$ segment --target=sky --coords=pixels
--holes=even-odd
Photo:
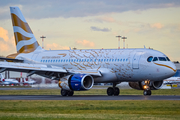
[[[144,48],[144,46],[147,48],[152,48],[156,50],[160,51],[167,55],[172,61],[180,61],[180,14],[180,0],[27,0],[29,1],[21,0],[0,0],[0,55],[6,56],[12,53],[16,53],[16,50],[14,36],[9,7],[12,6],[18,6],[22,12],[24,16],[40,45],[42,45],[42,40],[40,37],[43,35],[47,37],[44,40],[44,45],[45,49],[57,50],[73,48],[82,49],[118,49],[118,39],[116,36],[118,35],[127,37],[125,44],[126,48]],[[121,38],[120,43],[120,48],[124,47],[123,46],[123,42]]]

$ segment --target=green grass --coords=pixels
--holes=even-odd
[[[31,100],[33,101],[27,100],[29,101],[21,100],[1,100],[0,103],[0,119],[5,120],[3,119],[10,120],[22,120],[26,119],[27,120],[41,119],[54,120],[61,119],[68,120],[66,119],[79,120],[92,120],[90,119],[97,120],[121,119],[128,120],[126,119],[138,120],[147,119],[152,120],[156,119],[157,120],[163,120],[176,119],[178,120],[180,117],[180,101],[150,101],[152,100],[144,101],[138,101],[140,100],[134,101],[63,101],[45,101]]]
[[[156,119],[157,120],[167,120],[171,119],[175,120],[179,120],[180,116],[180,101],[176,101],[170,100],[172,101],[165,100],[161,101],[155,100],[156,101],[150,100],[141,100],[143,101],[138,100],[118,101],[101,101],[85,100],[83,101],[79,100],[75,101],[63,100],[0,100],[0,120],[39,120],[43,119],[48,120],[91,120],[91,119],[96,120],[108,120],[112,119],[133,120],[142,120],[147,119],[152,120]],[[0,95],[60,95],[60,89],[30,89],[28,90],[0,90]],[[180,95],[180,89],[163,89],[157,90],[152,91],[153,95]],[[75,95],[106,95],[106,89],[93,89],[88,91],[75,91]],[[121,95],[142,95],[143,91],[131,89],[121,89]]]
[[[0,90],[0,95],[60,95],[60,89],[38,89],[40,90],[36,89],[29,89],[25,90]],[[152,95],[180,95],[180,89],[161,89],[159,90],[152,90]],[[92,89],[88,91],[75,91],[74,95],[106,95],[106,89]],[[120,91],[120,95],[143,95],[143,91],[142,90],[126,89],[121,89]]]

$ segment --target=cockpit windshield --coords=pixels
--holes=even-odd
[[[166,56],[167,61],[169,61],[171,60],[167,57]]]
[[[148,57],[147,61],[149,62],[154,61],[169,61],[171,60],[167,57],[155,57],[149,56],[151,57]]]
[[[153,61],[158,61],[158,58],[156,57],[154,57]]]
[[[159,61],[167,61],[165,57],[158,57]]]

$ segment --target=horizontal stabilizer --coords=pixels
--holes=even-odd
[[[24,60],[16,59],[8,58],[0,57],[0,60],[4,60],[8,61],[6,60],[17,62],[24,62]]]

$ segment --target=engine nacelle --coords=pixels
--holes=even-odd
[[[94,83],[94,80],[92,76],[85,74],[76,74],[72,75],[68,75],[60,79],[59,83],[59,87],[66,90],[80,91],[81,90],[87,90],[91,89]]]
[[[129,82],[129,86],[134,89],[140,90],[144,90],[143,87],[145,85],[144,81],[140,81],[142,82]],[[150,87],[149,85],[150,89],[151,90],[155,90],[160,89],[163,83],[163,81],[150,81]]]

